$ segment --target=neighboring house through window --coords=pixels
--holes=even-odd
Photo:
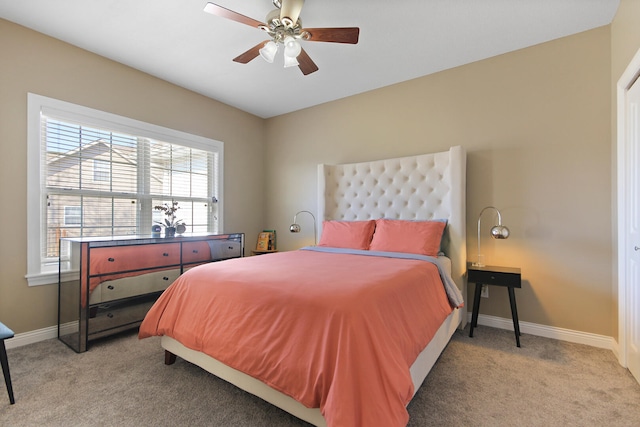
[[[109,161],[94,159],[93,162],[93,177],[94,181],[99,181],[106,182],[110,181],[111,177],[111,165]]]
[[[28,168],[28,268],[27,276],[30,285],[56,282],[60,254],[59,241],[60,237],[85,237],[131,235],[149,235],[153,222],[162,217],[162,213],[154,210],[154,206],[177,201],[179,208],[176,217],[183,220],[187,226],[187,232],[222,232],[222,182],[223,144],[220,142],[29,93]]]
[[[82,226],[82,208],[79,206],[64,206],[64,226]]]

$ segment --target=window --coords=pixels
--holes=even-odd
[[[111,178],[111,165],[109,161],[94,159],[93,162],[93,180],[96,181],[109,182]]]
[[[29,93],[28,168],[28,268],[27,276],[30,285],[56,283],[59,255],[59,238],[64,237],[84,237],[149,234],[153,223],[163,216],[152,207],[177,201],[179,208],[176,217],[187,223],[187,232],[222,232],[221,204],[223,144],[219,142]]]
[[[82,208],[79,206],[64,206],[64,226],[82,226]]]

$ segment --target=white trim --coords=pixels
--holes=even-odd
[[[60,278],[56,267],[55,271],[45,271],[38,274],[30,275],[29,274],[25,276],[28,280],[29,286],[35,286],[51,284],[58,284],[59,279],[63,282],[78,280],[77,271],[64,271]]]
[[[595,334],[555,327],[543,325],[527,322],[519,321],[519,325],[521,333],[544,337],[569,342],[587,345],[589,346],[612,350],[615,354],[618,350],[615,340],[611,337]],[[478,325],[486,326],[513,331],[513,320],[494,316],[480,314],[478,317]],[[521,338],[521,344],[526,346],[526,338]],[[471,322],[472,313],[468,312],[468,321]],[[514,346],[515,344],[515,335],[514,337]],[[479,330],[478,333],[483,333]]]
[[[55,339],[58,335],[58,326],[51,326],[49,327],[24,333],[17,334],[12,338],[5,341],[7,349],[15,348],[51,339]],[[63,335],[66,334],[72,333],[78,330],[78,321],[59,325]]]
[[[104,127],[130,134],[182,145],[203,150],[219,149],[223,148],[223,142],[145,122],[87,107],[31,93],[28,93],[28,111],[35,112],[38,117],[41,111],[50,116],[61,118],[73,119],[79,123],[100,127]],[[32,130],[37,134],[41,133],[39,119]]]
[[[629,278],[627,276],[627,249],[631,244],[627,238],[627,214],[628,210],[626,192],[627,194],[626,178],[629,172],[629,167],[636,167],[628,165],[626,161],[629,149],[626,129],[627,125],[626,112],[626,93],[640,72],[640,50],[638,50],[616,84],[617,106],[617,226],[617,233],[618,241],[616,257],[617,257],[617,266],[618,280],[614,285],[613,293],[617,285],[618,303],[618,360],[623,367],[627,367],[627,356],[628,348],[627,337],[629,328],[627,324],[630,311],[627,291]]]
[[[40,118],[42,113],[98,127],[104,127],[121,132],[208,151],[215,151],[219,157],[217,179],[218,185],[217,197],[218,201],[215,207],[215,213],[218,223],[218,231],[224,234],[224,142],[160,126],[75,104],[31,93],[28,93],[27,112],[27,205],[27,271],[26,276],[29,286],[52,284],[58,283],[58,272],[42,271],[40,253],[41,237],[41,220],[44,210],[41,187],[41,127]]]
[[[617,354],[619,350],[614,339],[611,337],[538,324],[520,321],[519,324],[521,333],[544,337],[569,342],[577,343],[599,348],[608,349]],[[57,325],[25,333],[16,334],[14,338],[9,339],[5,341],[7,349],[19,347],[53,338],[57,338]],[[511,319],[479,314],[478,324],[484,326],[513,331],[513,324]],[[63,332],[70,328],[77,328],[77,322],[70,322],[72,323],[60,325]],[[526,345],[526,337],[521,339],[521,344]],[[470,323],[472,314],[468,312],[468,320]],[[481,329],[476,332],[482,334]]]
[[[5,340],[5,344],[7,349],[15,348],[34,343],[38,342],[43,341],[57,337],[57,325],[25,333],[17,334],[11,339]]]

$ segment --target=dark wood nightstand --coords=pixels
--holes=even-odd
[[[517,347],[520,347],[520,333],[516,302],[514,288],[521,288],[521,273],[519,268],[492,266],[479,267],[468,264],[467,272],[468,274],[468,282],[476,284],[475,290],[472,316],[469,337],[473,337],[473,330],[477,325],[478,315],[481,297],[482,284],[507,287],[511,308]]]

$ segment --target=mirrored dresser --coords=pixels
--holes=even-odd
[[[170,238],[142,236],[123,236],[96,238],[60,238],[60,248],[58,302],[58,338],[78,353],[86,351],[90,341],[139,326],[150,307],[167,287],[183,272],[200,264],[244,256],[244,233],[228,234],[196,234]]]

